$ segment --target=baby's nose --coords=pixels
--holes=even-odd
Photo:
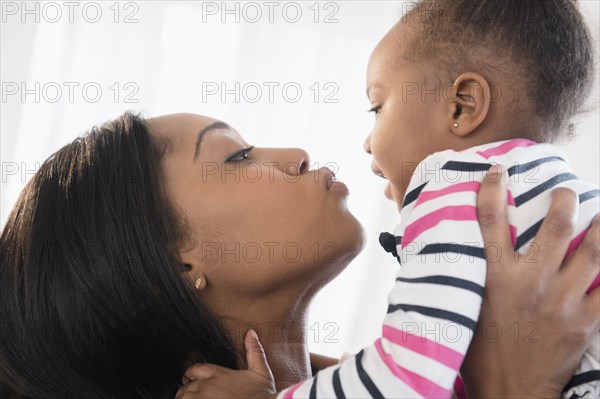
[[[370,133],[365,140],[363,144],[363,148],[366,153],[371,154],[370,139]]]

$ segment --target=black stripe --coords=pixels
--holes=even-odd
[[[478,258],[485,259],[484,249],[480,247],[470,246],[453,243],[437,243],[426,245],[418,254],[433,254],[447,252],[462,254]]]
[[[516,207],[518,207],[533,198],[537,196],[543,192],[555,186],[560,183],[571,180],[577,179],[577,176],[571,173],[564,173],[557,175],[543,183],[524,193],[514,198]]]
[[[407,194],[406,195],[403,202],[402,207],[403,208],[416,200],[425,186],[426,186],[427,182],[425,182],[420,186],[414,189]]]
[[[588,200],[599,196],[600,195],[600,191],[599,189],[595,189],[581,194],[579,196],[579,202],[580,204]]]
[[[318,373],[314,375],[310,391],[309,395],[309,399],[316,399],[317,397],[316,392],[317,394],[317,385]]]
[[[457,313],[452,312],[439,309],[415,305],[400,304],[388,305],[388,314],[400,309],[406,311],[412,311],[420,313],[424,315],[434,317],[451,321],[464,326],[474,331],[475,326],[476,322],[473,320]]]
[[[543,218],[537,222],[529,228],[519,236],[517,237],[516,244],[516,250],[519,250],[521,247],[535,236],[540,228],[544,220],[544,218]]]
[[[516,249],[518,250],[526,243],[530,240],[533,239],[539,230],[544,220],[542,219],[536,223],[529,228],[523,233],[517,237],[516,244]],[[597,190],[592,190],[579,195],[579,202],[581,203],[596,197],[600,195],[600,190],[596,189]]]
[[[467,162],[449,161],[441,168],[444,170],[448,170],[468,172],[487,171],[493,165],[490,163],[483,163]]]
[[[507,170],[509,176],[511,176],[522,173],[526,172],[542,164],[554,161],[558,161],[567,162],[563,158],[556,156],[549,157],[542,158],[523,164],[518,164],[513,166]]]
[[[346,397],[342,388],[339,375],[339,367],[334,371],[333,376],[333,386],[336,397],[337,398],[341,399],[345,399]]]
[[[356,356],[356,365],[358,374],[361,381],[369,393],[372,398],[384,398],[384,397],[364,369],[362,365],[362,359],[364,352],[362,349]]]
[[[568,383],[563,389],[563,393],[574,387],[578,386],[594,381],[600,381],[600,370],[592,370],[580,374],[574,375]]]
[[[585,396],[591,391],[587,390],[585,391],[584,391],[582,395],[578,395],[580,394],[574,392],[568,399],[578,399],[585,398]]]
[[[483,288],[482,286],[471,281],[453,277],[440,275],[431,276],[416,278],[402,278],[400,277],[396,278],[396,281],[411,283],[417,283],[434,284],[451,286],[467,290],[477,294],[482,297],[483,293]]]

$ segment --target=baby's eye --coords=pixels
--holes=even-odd
[[[249,159],[248,155],[250,151],[255,147],[251,146],[235,153],[226,160],[226,162],[238,162]]]

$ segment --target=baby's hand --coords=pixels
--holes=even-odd
[[[175,399],[224,398],[275,398],[277,394],[273,376],[265,356],[264,350],[254,330],[249,330],[245,337],[245,345],[248,370],[234,370],[211,364],[196,364],[187,369],[182,381],[183,385],[176,394]]]
[[[313,370],[319,371],[328,367],[336,365],[341,361],[338,359],[329,357],[310,352],[310,363]]]

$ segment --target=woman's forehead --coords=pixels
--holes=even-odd
[[[166,139],[170,144],[170,159],[174,154],[178,162],[185,161],[195,162],[200,155],[200,149],[209,146],[211,152],[215,150],[214,146],[223,141],[216,141],[207,137],[212,136],[226,136],[247,146],[247,144],[236,130],[224,122],[210,117],[196,114],[186,113],[178,113],[149,118],[146,120],[150,133],[156,137],[162,139]]]
[[[192,136],[204,128],[217,121],[216,119],[201,115],[189,113],[178,113],[149,118],[146,121],[153,134],[173,140],[180,139],[184,136]]]

